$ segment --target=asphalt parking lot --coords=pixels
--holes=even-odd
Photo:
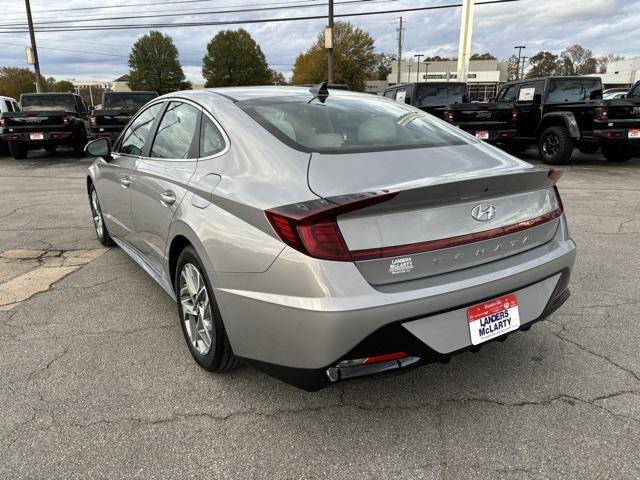
[[[342,384],[316,393],[304,393],[246,366],[226,375],[210,375],[192,362],[177,320],[175,304],[148,275],[116,247],[102,252],[94,234],[86,197],[85,172],[90,160],[32,151],[27,161],[0,157],[0,286],[13,281],[14,295],[0,315],[0,478],[142,478],[281,479],[564,478],[640,478],[640,254],[640,158],[615,166],[596,156],[577,156],[559,183],[572,233],[579,247],[568,303],[552,317],[502,343],[491,343],[477,353],[465,353],[445,365],[431,365],[399,375]],[[39,268],[58,268],[59,279],[26,299],[15,278]],[[522,158],[535,159],[533,150]]]

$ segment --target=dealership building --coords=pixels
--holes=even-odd
[[[495,96],[499,85],[507,81],[507,63],[496,60],[471,60],[469,64],[468,76],[467,80],[470,100],[487,100]],[[417,61],[402,61],[401,66],[401,83],[412,82],[430,82],[457,81],[457,61],[420,62],[419,66]],[[395,85],[397,81],[398,66],[396,62],[392,66],[392,71],[388,78],[389,85]]]
[[[593,76],[600,77],[604,88],[624,88],[632,86],[635,82],[640,81],[640,57],[634,57],[636,58],[622,60],[609,63],[606,69],[606,73],[594,74],[588,76]]]

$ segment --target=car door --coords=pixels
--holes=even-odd
[[[135,226],[134,245],[143,255],[148,264],[158,272],[163,272],[164,252],[171,221],[187,190],[189,182],[195,171],[197,164],[199,128],[202,109],[195,104],[184,100],[171,100],[166,103],[166,107],[143,156],[137,163],[131,201]]]
[[[131,242],[134,230],[130,191],[135,166],[142,153],[152,127],[163,107],[162,103],[157,103],[140,112],[131,122],[125,130],[113,150],[111,160],[98,162],[98,174],[96,178],[96,188],[107,228],[112,235],[124,241]]]
[[[535,136],[536,129],[541,119],[541,101],[543,89],[543,82],[538,81],[534,82],[526,82],[521,84],[518,93],[516,100],[518,115],[518,129],[522,137],[531,137]]]

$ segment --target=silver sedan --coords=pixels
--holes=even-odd
[[[323,84],[313,88],[277,87],[244,87],[178,92],[155,99],[142,108],[113,145],[107,138],[88,143],[86,152],[95,157],[86,181],[97,237],[103,245],[119,245],[175,299],[186,343],[196,362],[209,371],[223,372],[243,361],[300,388],[315,390],[345,379],[406,368],[434,361],[446,362],[454,355],[526,329],[558,308],[569,297],[568,283],[575,256],[556,183],[558,172],[525,163],[413,107],[381,97],[329,89]]]

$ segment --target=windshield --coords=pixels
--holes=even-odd
[[[76,108],[73,96],[69,95],[25,95],[21,97],[21,105],[23,111],[63,111],[72,112],[76,111]]]
[[[157,97],[157,95],[153,93],[138,94],[128,93],[122,94],[109,94],[105,95],[105,100],[103,105],[103,109],[108,110],[128,110],[137,111],[149,101]]]
[[[294,148],[309,152],[340,153],[458,145],[467,144],[474,141],[455,128],[415,108],[377,96],[349,96],[331,95],[323,102],[310,94],[284,97],[261,98],[236,103],[240,107],[271,133]]]
[[[602,86],[600,80],[563,80],[551,80],[550,85],[548,99],[549,103],[572,102],[577,102],[591,100],[597,100],[602,99]]]
[[[419,107],[454,104],[455,103],[466,103],[467,88],[466,85],[450,85],[440,86],[424,84],[425,85],[418,85],[415,104]]]

